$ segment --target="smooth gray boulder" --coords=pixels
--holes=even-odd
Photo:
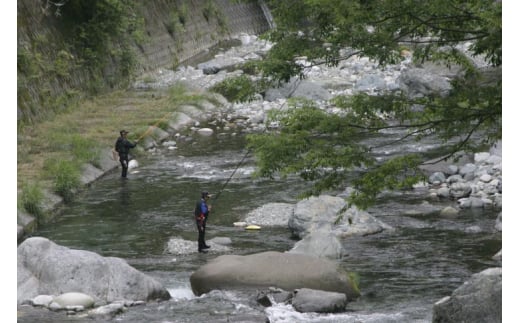
[[[19,304],[27,300],[31,300],[38,295],[58,295],[70,292],[84,293],[93,297],[96,303],[109,303],[119,300],[140,300],[145,301],[159,299],[170,299],[170,294],[159,282],[130,266],[123,259],[112,257],[103,257],[93,252],[87,251],[70,249],[59,245],[43,237],[33,237],[26,240],[18,246],[17,255],[17,299]]]
[[[275,287],[287,290],[292,290],[300,288],[305,288],[343,293],[351,300],[361,296],[357,287],[350,279],[346,271],[339,267],[337,263],[326,259],[299,254],[268,251],[244,256],[236,255],[225,255],[217,257],[201,267],[191,275],[190,282],[193,293],[198,296],[213,290],[253,289]]]
[[[482,322],[502,322],[502,268],[489,268],[479,273],[475,274],[466,282],[455,290],[451,296],[446,297],[434,304],[433,311],[432,323],[439,323]]]
[[[309,312],[328,313],[341,312],[345,310],[347,303],[347,299],[346,295],[342,293],[332,292],[302,288],[294,291],[294,295],[292,299],[292,306],[299,312]]]

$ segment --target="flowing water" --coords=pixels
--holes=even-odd
[[[407,211],[422,203],[426,193],[420,190],[387,194],[369,211],[383,222],[395,227],[395,231],[343,240],[345,254],[339,264],[358,274],[362,295],[358,301],[349,303],[346,312],[335,314],[297,313],[290,306],[279,304],[265,309],[255,302],[255,292],[215,291],[196,298],[190,290],[189,277],[197,268],[221,254],[212,250],[207,254],[198,254],[194,243],[192,252],[170,253],[167,247],[170,239],[197,240],[197,232],[192,219],[192,211],[201,191],[221,192],[208,221],[207,240],[216,237],[229,237],[232,241],[231,249],[225,254],[250,254],[269,250],[284,251],[291,249],[294,243],[287,228],[264,228],[258,231],[248,231],[233,226],[233,222],[239,221],[250,211],[267,203],[276,202],[295,203],[306,185],[297,179],[269,180],[252,178],[253,165],[250,157],[237,169],[245,153],[243,137],[222,135],[179,142],[177,149],[163,148],[140,159],[138,168],[131,170],[128,180],[121,180],[117,170],[101,178],[63,210],[63,214],[56,222],[43,227],[33,235],[46,237],[59,244],[72,248],[92,251],[103,255],[123,258],[131,265],[160,281],[172,295],[172,300],[132,307],[114,318],[90,318],[79,315],[72,316],[40,310],[36,314],[19,317],[19,322],[31,322],[36,316],[39,322],[75,321],[82,322],[265,322],[267,317],[271,322],[431,322],[433,304],[450,293],[476,272],[499,265],[490,258],[501,249],[501,234],[494,231],[497,210],[467,210],[455,218],[440,218],[434,214],[407,215]],[[237,173],[224,185],[235,169]]]

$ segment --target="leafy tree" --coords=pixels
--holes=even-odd
[[[265,78],[278,83],[287,82],[294,76],[304,77],[304,66],[295,58],[303,56],[312,64],[334,66],[340,61],[354,55],[366,56],[379,62],[381,67],[403,60],[402,49],[409,49],[415,62],[431,61],[460,66],[463,70],[453,80],[448,94],[433,93],[422,97],[410,97],[400,91],[375,95],[359,94],[348,97],[337,97],[329,102],[342,110],[340,114],[327,114],[314,103],[307,101],[294,101],[289,109],[272,113],[270,118],[281,126],[276,130],[248,136],[249,147],[255,152],[259,167],[258,175],[268,177],[278,175],[297,174],[315,184],[308,194],[317,194],[327,189],[343,187],[347,180],[358,190],[348,199],[361,208],[369,206],[383,189],[407,188],[424,177],[419,166],[435,157],[441,160],[458,156],[458,153],[476,151],[501,138],[501,77],[502,43],[501,2],[489,0],[455,1],[441,0],[424,1],[417,0],[289,0],[285,1],[268,1],[277,26],[265,36],[275,44],[259,66]],[[360,139],[389,129],[403,129],[406,133],[400,140],[421,139],[431,136],[443,140],[445,150],[436,152],[434,156],[421,154],[404,154],[383,162],[377,161],[371,154],[372,147],[364,144]],[[470,58],[455,48],[463,42],[470,42],[469,52],[473,55],[483,55],[492,73],[476,68]]]

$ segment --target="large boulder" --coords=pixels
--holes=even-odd
[[[284,253],[270,251],[245,256],[235,255],[222,255],[209,262],[201,267],[191,275],[190,280],[192,290],[195,295],[201,295],[212,290],[221,290],[277,287],[286,290],[305,288],[342,293],[346,295],[348,300],[356,299],[360,295],[356,285],[350,279],[347,272],[340,268],[336,263],[323,258],[314,257],[300,254]]]
[[[502,268],[490,268],[474,275],[466,282],[455,290],[452,295],[444,298],[437,302],[433,308],[433,313],[432,322],[436,323],[465,322],[502,322]]]
[[[330,226],[338,216],[338,214],[346,204],[344,198],[325,195],[322,195],[318,197],[313,196],[297,203],[293,213],[289,220],[288,225],[293,235],[301,239],[315,228],[321,227],[325,225]]]
[[[355,205],[352,205],[343,212],[333,226],[333,231],[338,237],[343,238],[354,236],[362,236],[379,233],[385,230],[393,230],[393,227],[377,219],[366,211],[358,209]]]
[[[43,237],[33,237],[26,240],[18,246],[17,257],[17,299],[19,304],[40,295],[57,295],[70,292],[83,293],[92,296],[97,303],[109,303],[119,300],[138,300],[145,301],[159,299],[170,299],[170,294],[160,283],[129,265],[122,259],[113,257],[104,257],[89,251],[76,250],[61,246]]]
[[[298,202],[295,207],[292,215],[289,220],[288,225],[293,235],[301,239],[312,232],[320,230],[329,230],[330,234],[340,238],[344,238],[352,236],[360,236],[378,233],[383,231],[392,229],[392,227],[378,220],[367,212],[359,209],[353,205],[347,208],[347,204],[343,198],[334,196],[321,195],[318,197],[311,197]]]

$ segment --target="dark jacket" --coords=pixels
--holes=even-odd
[[[136,143],[133,144],[125,138],[123,137],[119,137],[116,142],[115,145],[115,150],[119,153],[120,157],[127,157],[129,152],[130,148],[134,148],[136,145]]]

